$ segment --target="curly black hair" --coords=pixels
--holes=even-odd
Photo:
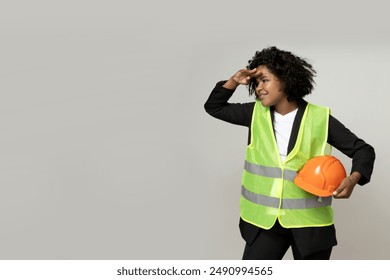
[[[256,51],[255,55],[248,62],[247,69],[254,69],[261,65],[265,66],[282,82],[284,91],[287,96],[288,102],[301,100],[305,96],[311,93],[314,86],[314,79],[316,72],[310,64],[302,58],[295,55],[290,52],[281,50],[274,46],[266,48],[261,51]],[[257,82],[255,78],[252,78],[247,86],[249,91],[249,95],[253,95],[257,86]]]

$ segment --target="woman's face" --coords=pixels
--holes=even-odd
[[[296,102],[289,102],[286,95],[284,91],[284,87],[283,82],[276,77],[265,65],[261,65],[256,68],[257,70],[253,76],[256,80],[257,84],[256,90],[256,94],[258,98],[261,102],[263,106],[267,107],[274,106],[276,112],[284,115],[290,112],[298,107]]]
[[[257,70],[254,76],[255,76],[257,84],[256,90],[256,94],[259,100],[261,100],[262,105],[267,107],[272,106],[276,107],[279,103],[287,101],[287,96],[283,90],[283,84],[265,65],[261,65],[256,68]]]

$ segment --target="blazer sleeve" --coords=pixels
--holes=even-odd
[[[219,81],[216,85],[212,91],[205,104],[204,103],[204,108],[208,114],[218,119],[234,124],[243,126],[250,127],[251,119],[253,111],[254,102],[250,103],[229,103],[228,100],[233,96],[234,90],[227,89],[222,86],[227,81]]]
[[[360,185],[365,185],[370,181],[373,170],[375,158],[375,151],[373,147],[367,143],[362,139],[358,137],[347,128],[339,121],[334,117],[330,115],[329,122],[329,126],[328,143],[338,150],[352,159],[352,163],[351,172],[358,171],[362,176],[358,183]]]

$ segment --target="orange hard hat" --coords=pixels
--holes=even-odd
[[[344,167],[340,161],[333,156],[327,155],[322,156],[317,156],[309,160],[298,173],[294,180],[295,184],[302,189],[308,192],[318,196],[323,197],[331,196],[332,194],[346,176],[346,172]]]

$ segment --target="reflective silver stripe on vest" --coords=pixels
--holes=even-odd
[[[305,209],[322,207],[326,206],[330,206],[332,202],[332,197],[330,196],[319,199],[318,197],[305,198],[293,199],[282,199],[281,205],[280,209]],[[242,185],[241,195],[246,199],[256,204],[275,208],[279,208],[280,199],[276,198],[254,193],[248,190]]]
[[[247,161],[245,161],[244,165],[244,169],[248,172],[253,174],[271,178],[282,178],[282,169],[281,169],[277,167],[271,167],[260,165],[254,164]],[[295,177],[297,176],[297,172],[293,170],[286,170],[288,169],[284,170],[284,178],[285,180],[294,181]]]
[[[292,170],[289,170],[285,169],[284,172],[284,179],[287,180],[292,181],[292,183],[297,175],[297,172]]]

